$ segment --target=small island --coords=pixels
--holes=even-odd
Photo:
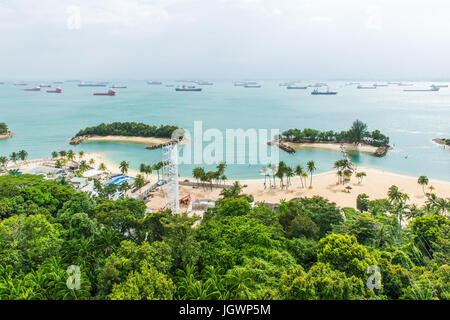
[[[97,126],[87,128],[79,131],[70,141],[70,145],[77,145],[87,141],[126,142],[148,144],[152,145],[152,147],[166,144],[170,142],[172,133],[179,128],[176,126],[167,125],[153,126],[142,123],[132,122],[113,122],[115,123],[107,124],[103,123]]]
[[[359,120],[355,120],[350,129],[346,131],[336,132],[331,130],[327,131],[320,131],[315,129],[307,128],[301,130],[296,128],[287,130],[282,133],[277,144],[281,149],[289,153],[294,153],[296,149],[305,148],[318,148],[334,150],[341,150],[341,145],[345,146],[345,151],[367,152],[379,157],[386,155],[387,151],[393,148],[389,146],[389,138],[378,130],[375,130],[371,132],[367,131],[367,125]],[[273,145],[274,141],[269,141],[268,144]]]
[[[436,138],[432,140],[434,142],[441,145],[448,146],[450,147],[450,139],[448,138]]]
[[[5,122],[0,122],[0,140],[3,139],[11,138],[14,134],[13,133],[9,131],[8,127]]]

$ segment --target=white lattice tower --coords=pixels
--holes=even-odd
[[[179,195],[178,172],[178,151],[177,144],[170,144],[163,148],[163,160],[166,164],[163,168],[163,178],[166,182],[165,186],[164,186],[166,205],[167,208],[172,210],[173,213],[179,213]]]

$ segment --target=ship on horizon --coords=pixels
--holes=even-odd
[[[107,83],[102,83],[104,82],[98,83],[88,83],[82,82],[77,85],[80,87],[106,87]]]
[[[327,91],[319,91],[318,89],[314,89],[311,93],[313,95],[335,95],[338,93],[335,91],[329,91],[329,88],[327,88]]]
[[[147,84],[150,85],[160,85],[163,83],[160,81],[147,81]]]
[[[23,90],[25,91],[39,91],[42,89],[38,86],[37,86],[33,88],[29,88]]]
[[[92,95],[101,96],[115,96],[116,92],[116,91],[111,89],[106,93],[95,93]]]
[[[47,90],[47,93],[62,93],[62,88],[58,87],[54,90]]]
[[[432,85],[431,85],[430,89],[405,89],[402,91],[409,92],[434,92],[439,91],[440,88],[436,86]]]
[[[194,92],[198,92],[202,91],[202,88],[197,88],[194,86],[181,85],[183,86],[175,88],[175,91],[179,91]]]
[[[374,86],[365,86],[359,85],[358,84],[357,89],[375,89],[378,87]]]

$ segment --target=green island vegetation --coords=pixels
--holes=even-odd
[[[100,136],[130,136],[149,137],[153,137],[170,138],[172,133],[178,128],[177,126],[165,125],[160,125],[159,127],[154,125],[153,126],[142,123],[132,122],[116,122],[108,124],[103,123],[97,126],[87,128],[79,131],[76,135],[76,137],[83,136],[95,135]]]
[[[3,135],[8,133],[9,132],[8,125],[7,127],[6,123],[2,122],[0,122],[0,135]]]
[[[353,123],[351,128],[347,131],[335,132],[331,130],[327,131],[320,131],[315,129],[307,128],[302,130],[298,129],[290,129],[282,132],[281,139],[299,143],[306,142],[312,143],[317,142],[347,143],[365,143],[377,147],[388,146],[390,138],[382,134],[378,129],[371,132],[367,131],[367,125],[359,120],[355,120]]]
[[[124,197],[114,200],[77,191],[60,180],[44,180],[44,176],[26,175],[0,175],[0,299],[133,299],[377,299],[450,299],[450,223],[447,216],[450,210],[450,199],[439,198],[431,192],[423,208],[408,204],[408,197],[395,186],[389,188],[386,199],[371,199],[363,194],[358,197],[358,210],[339,207],[320,196],[280,202],[271,209],[268,204],[258,203],[252,206],[238,182],[221,192],[221,198],[200,217],[189,217],[186,213],[174,214],[168,211],[148,213],[144,201]],[[68,269],[79,268],[79,283],[68,279]],[[424,186],[427,181],[422,177],[418,183]],[[369,270],[375,270],[375,277],[370,278]],[[127,164],[123,163],[122,170],[127,170]],[[151,169],[142,167],[144,174]]]

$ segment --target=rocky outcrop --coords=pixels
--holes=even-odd
[[[10,138],[14,136],[14,133],[12,132],[8,132],[4,134],[0,134],[0,139],[5,139]]]
[[[270,146],[277,146],[284,151],[289,153],[291,154],[296,152],[295,149],[285,144],[281,141],[277,142],[271,141],[269,141],[266,143]]]
[[[389,150],[390,147],[388,146],[382,146],[378,148],[377,149],[374,154],[374,155],[378,157],[382,157],[386,155],[388,150]]]
[[[69,144],[74,145],[78,145],[80,144],[90,137],[92,136],[77,136],[73,138],[72,138],[69,143]]]
[[[438,144],[449,146],[450,146],[450,139],[446,139],[437,138],[433,139],[432,140],[432,141]]]
[[[162,148],[166,146],[174,144],[178,144],[178,142],[176,141],[168,141],[168,142],[157,144],[151,145],[146,147],[147,150],[150,150]]]

